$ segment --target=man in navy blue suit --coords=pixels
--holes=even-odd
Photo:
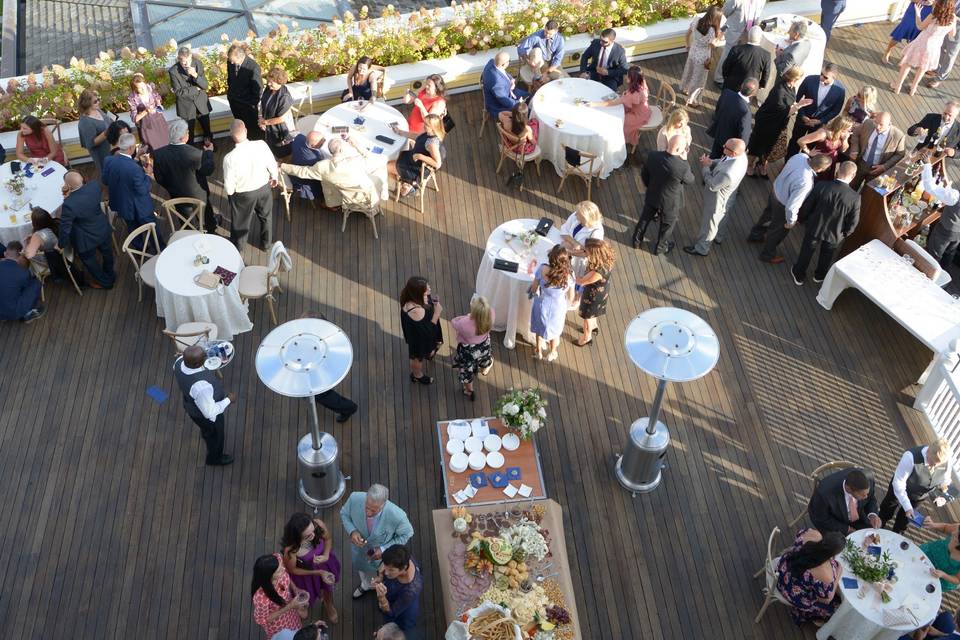
[[[813,75],[806,77],[801,84],[797,92],[797,101],[808,97],[814,102],[798,110],[787,153],[787,159],[799,151],[797,140],[808,133],[826,124],[840,113],[843,107],[845,99],[845,89],[837,78],[839,69],[836,64],[825,62],[819,76]]]
[[[125,133],[120,136],[117,153],[104,160],[101,177],[108,188],[109,196],[109,205],[125,222],[130,232],[145,224],[156,221],[153,200],[151,196],[151,181],[142,168],[134,159],[136,140],[132,133]],[[161,247],[164,241],[160,237]]]
[[[501,51],[492,59],[487,62],[482,73],[481,78],[483,89],[484,104],[488,113],[495,119],[500,112],[510,110],[521,100],[526,96],[526,92],[516,89],[514,79],[506,71],[510,61],[509,53]]]
[[[62,205],[59,238],[59,244],[64,249],[73,248],[91,277],[89,284],[93,289],[111,289],[115,282],[114,261],[111,243],[112,229],[101,207],[101,185],[96,179],[84,185],[82,176],[73,170],[64,176],[64,187],[65,197]],[[96,255],[98,251],[102,260],[98,261]]]
[[[27,260],[21,255],[22,243],[14,241],[3,248],[3,253],[0,257],[0,320],[18,320],[28,323],[41,317],[45,312],[45,307],[39,304],[42,284],[30,274]]]
[[[723,156],[723,149],[728,139],[737,138],[744,140],[749,140],[752,129],[752,115],[749,103],[752,96],[756,94],[759,81],[755,78],[750,77],[743,80],[740,85],[739,92],[727,88],[723,90],[717,102],[713,120],[706,133],[714,138],[709,158],[719,158]]]
[[[615,29],[609,28],[602,31],[599,38],[592,41],[581,57],[580,64],[580,78],[587,78],[605,85],[613,91],[618,90],[628,69],[627,60],[624,48],[615,42],[616,34]]]

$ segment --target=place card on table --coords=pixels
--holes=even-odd
[[[854,578],[844,576],[842,579],[842,584],[843,588],[848,589],[858,589],[859,585],[858,581]]]
[[[503,493],[507,495],[510,499],[516,496],[518,492],[518,490],[513,484],[509,484],[503,489]]]
[[[518,491],[519,495],[525,498],[529,497],[532,492],[532,487],[522,483]]]
[[[460,504],[464,502],[467,498],[463,493],[462,491],[459,491],[455,493],[454,492],[453,497],[458,504]]]
[[[505,475],[498,471],[499,472],[492,473],[488,475],[488,479],[492,487],[497,488],[504,488],[508,483]]]
[[[471,485],[472,486],[479,489],[480,488],[487,486],[487,479],[484,473],[480,472],[475,472],[477,473],[473,473],[469,476]]]
[[[473,498],[477,493],[477,488],[471,484],[465,488],[460,492],[468,498]]]
[[[520,467],[508,467],[506,470],[506,476],[508,480],[521,480],[521,471]]]

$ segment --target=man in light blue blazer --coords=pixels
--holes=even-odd
[[[371,581],[377,574],[381,563],[380,559],[383,551],[393,545],[404,545],[414,534],[414,530],[406,514],[400,507],[389,501],[389,491],[384,485],[372,484],[367,492],[353,492],[346,501],[340,513],[343,526],[353,545],[352,552],[352,562],[354,569],[359,572],[361,584],[353,591],[352,598],[357,599],[373,589]]]

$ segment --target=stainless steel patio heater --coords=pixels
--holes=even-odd
[[[304,318],[285,323],[277,327],[265,337],[258,350],[256,358],[256,368],[261,381],[274,392],[288,397],[307,398],[312,431],[300,439],[297,445],[297,455],[299,476],[298,491],[300,498],[315,511],[335,503],[341,498],[345,490],[345,479],[339,468],[339,453],[337,443],[333,436],[320,431],[315,396],[335,387],[349,372],[353,358],[352,344],[344,332],[329,321],[312,318]]]
[[[658,379],[658,385],[649,416],[634,421],[631,426],[625,452],[617,457],[615,472],[619,483],[634,494],[651,492],[661,483],[663,462],[670,440],[668,428],[658,420],[667,382],[685,382],[700,378],[713,369],[719,358],[718,338],[710,326],[702,319],[690,312],[678,308],[666,307],[647,310],[637,315],[628,326],[625,335],[625,348],[632,362],[644,372]]]

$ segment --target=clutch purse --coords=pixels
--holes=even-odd
[[[499,258],[495,259],[493,268],[496,269],[515,273],[518,271],[519,265],[517,262],[510,261]]]
[[[553,221],[548,218],[544,217],[539,220],[535,230],[538,235],[546,237],[553,225]]]
[[[219,266],[214,270],[213,274],[219,277],[223,284],[225,286],[229,287],[232,282],[237,274],[220,266]]]
[[[221,277],[218,275],[208,270],[204,270],[196,276],[195,275],[194,282],[199,286],[211,290],[215,290],[221,283]]]

